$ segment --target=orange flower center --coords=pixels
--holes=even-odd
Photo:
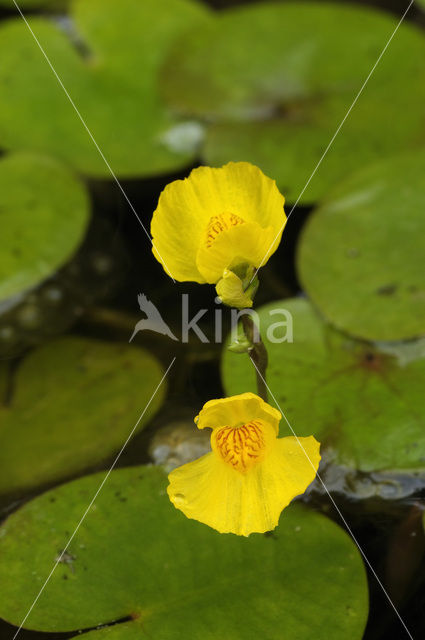
[[[249,423],[243,425],[239,427],[232,427],[226,426],[219,429],[215,435],[216,450],[222,458],[236,470],[241,472],[245,472],[257,463],[262,455],[265,445],[262,429],[262,423],[258,420],[254,420]]]
[[[223,213],[216,216],[212,216],[209,221],[207,227],[205,244],[207,248],[211,247],[213,243],[219,234],[233,227],[245,223],[244,219],[237,215],[232,213]]]

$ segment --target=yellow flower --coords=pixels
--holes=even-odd
[[[212,451],[199,459],[179,467],[170,473],[168,491],[170,501],[188,517],[206,524],[222,533],[233,533],[246,536],[254,532],[263,533],[276,527],[282,511],[294,497],[303,493],[314,478],[320,461],[319,444],[313,436],[297,439],[293,437],[277,438],[281,414],[252,392],[207,402],[195,420],[199,429],[208,427],[213,429],[211,436]]]
[[[202,167],[194,169],[188,178],[170,183],[161,194],[151,225],[151,232],[153,240],[153,253],[168,274],[178,281],[194,281],[200,283],[217,284],[229,270],[248,271],[265,263],[278,246],[286,219],[284,211],[284,197],[280,194],[274,181],[264,175],[259,168],[246,162],[231,162],[220,168]]]

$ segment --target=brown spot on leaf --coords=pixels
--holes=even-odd
[[[360,354],[360,367],[367,370],[377,372],[381,372],[385,370],[389,360],[388,356],[369,349]]]
[[[394,284],[389,284],[379,287],[376,291],[377,295],[389,296],[393,295],[397,290],[398,289],[398,285]]]

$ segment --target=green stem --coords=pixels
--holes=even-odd
[[[259,333],[258,329],[254,325],[254,323],[250,314],[243,314],[241,317],[242,324],[246,338],[253,345],[248,352],[255,369],[258,395],[265,401],[268,402],[268,395],[266,383],[266,371],[268,363],[268,353]]]

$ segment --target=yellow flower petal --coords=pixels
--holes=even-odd
[[[281,414],[255,394],[247,393],[236,396],[207,402],[196,420],[199,428],[212,427],[211,442],[212,452],[195,461],[174,470],[169,476],[168,494],[172,503],[188,517],[209,525],[222,533],[232,533],[246,536],[254,532],[262,533],[273,529],[277,524],[281,512],[295,496],[303,493],[314,478],[320,461],[319,444],[312,436],[298,439],[294,437],[277,438],[278,425]]]
[[[176,181],[168,185],[161,194],[157,208],[153,216],[151,227],[154,254],[171,276],[180,281],[189,280],[216,283],[222,276],[223,271],[238,257],[254,259],[259,264],[271,243],[273,244],[267,257],[276,249],[286,217],[283,209],[284,199],[278,190],[274,181],[267,177],[255,166],[245,162],[230,163],[220,168],[200,167],[192,171],[188,179]]]
[[[174,470],[169,476],[170,483],[167,489],[171,502],[189,518],[197,520],[221,532],[247,536],[254,532],[263,533],[276,527],[281,512],[295,496],[302,494],[314,479],[320,458],[319,451],[319,444],[311,437],[299,439],[300,444],[292,437],[277,439],[264,459],[245,473],[238,472],[212,452],[195,461]]]
[[[195,420],[198,428],[202,429],[206,427],[213,428],[220,426],[234,426],[250,422],[253,419],[260,419],[272,425],[277,435],[281,416],[280,412],[261,399],[258,395],[250,392],[220,399],[214,399],[207,402]]]
[[[277,526],[281,512],[291,501],[295,497],[304,493],[315,477],[321,457],[319,452],[320,445],[313,436],[297,438],[291,436],[277,439],[276,444],[264,461],[262,465],[255,470],[257,474],[257,483],[263,487],[263,498],[264,504],[257,504],[258,518],[257,523],[262,522],[257,531],[265,531],[270,530]],[[267,513],[264,506],[267,505]]]
[[[251,264],[257,268],[267,261],[268,257],[274,253],[280,241],[281,234],[276,238],[277,232],[272,226],[265,228],[255,222],[248,222],[242,225],[233,226],[221,232],[208,247],[205,241],[200,245],[196,258],[196,263],[199,273],[205,278],[206,282],[213,284],[219,281],[227,267],[234,263],[246,263]]]

